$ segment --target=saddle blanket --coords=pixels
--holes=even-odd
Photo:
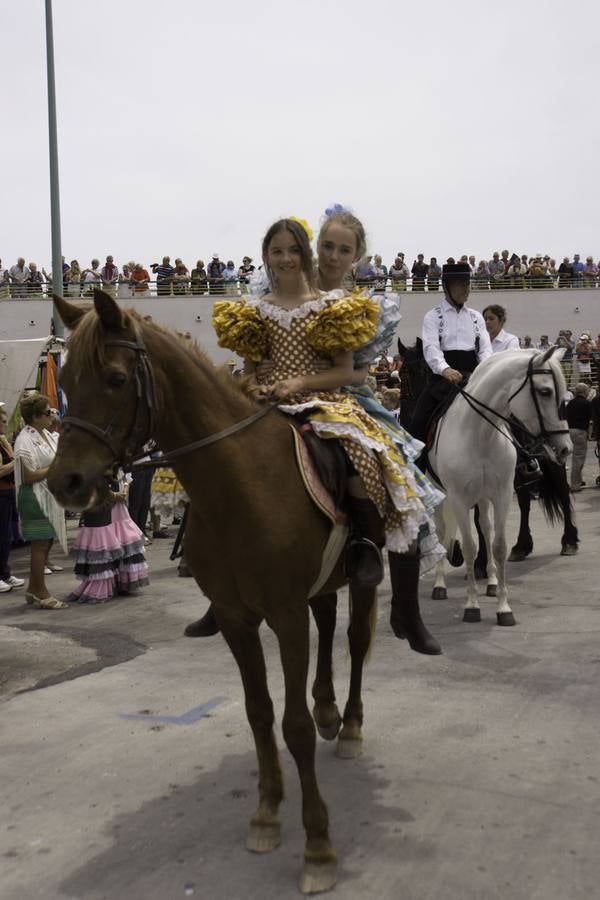
[[[333,499],[322,484],[305,443],[296,427],[290,423],[293,435],[295,453],[299,471],[303,480],[308,495],[319,510],[328,520],[330,524],[330,534],[323,553],[320,572],[309,593],[309,599],[317,595],[327,582],[333,571],[346,544],[348,536],[348,526],[347,517],[336,508]]]

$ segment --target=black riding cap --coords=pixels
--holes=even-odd
[[[442,270],[442,282],[450,281],[450,283],[456,283],[460,281],[469,281],[471,276],[471,269],[468,263],[462,262],[457,263],[445,263]]]

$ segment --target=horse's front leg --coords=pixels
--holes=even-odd
[[[431,595],[432,599],[441,600],[447,599],[447,591],[445,575],[446,571],[447,561],[445,557],[439,561],[436,567],[434,584]]]
[[[312,688],[312,694],[314,701],[313,714],[320,736],[326,740],[333,740],[338,734],[342,721],[336,702],[333,680],[332,659],[333,643],[336,624],[337,596],[335,592],[314,598],[309,602],[318,630],[318,653],[315,679]]]
[[[505,575],[505,567],[507,551],[506,538],[506,522],[513,490],[510,488],[497,497],[494,506],[494,539],[492,544],[494,560],[497,571],[497,625],[511,626],[516,624],[508,599]]]
[[[364,662],[370,646],[375,626],[376,600],[376,590],[372,588],[352,588],[350,600],[350,620],[348,630],[348,635],[351,660],[351,672],[348,698],[344,711],[342,730],[339,735],[336,753],[338,757],[346,759],[358,757],[362,751],[362,739],[363,708],[361,695],[362,689],[362,678]]]
[[[315,893],[331,889],[336,881],[337,858],[329,837],[328,812],[318,788],[315,770],[315,747],[316,741],[315,724],[307,706],[306,695],[309,655],[309,632],[308,609],[305,599],[291,598],[285,605],[281,615],[269,621],[278,638],[285,683],[285,709],[282,726],[285,741],[296,763],[301,784],[303,820],[306,836],[303,871],[300,888],[303,893]]]
[[[278,811],[283,795],[283,781],[273,729],[274,719],[273,706],[268,690],[264,655],[258,632],[258,624],[253,626],[241,625],[238,620],[230,619],[225,612],[217,609],[216,614],[220,628],[240,669],[244,689],[247,716],[253,732],[256,747],[259,770],[259,806],[251,820],[246,845],[248,850],[259,853],[271,851],[280,844],[280,826]]]
[[[478,508],[478,520],[479,528],[486,552],[487,566],[487,581],[486,596],[491,597],[497,597],[497,569],[492,551],[492,529],[490,515],[490,504],[487,499],[479,501]]]
[[[462,539],[463,551],[467,574],[467,602],[464,610],[463,621],[468,622],[481,622],[481,613],[477,593],[474,571],[474,562],[477,549],[472,534],[469,508],[453,502],[453,509]]]

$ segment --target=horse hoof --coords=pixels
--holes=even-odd
[[[508,557],[508,561],[515,562],[520,562],[525,560],[531,551],[525,551],[515,546],[512,549]]]
[[[312,862],[305,862],[299,886],[302,894],[312,894],[329,891],[335,886],[337,878],[337,866],[335,862],[331,861],[330,862],[319,864]]]
[[[281,827],[279,823],[274,823],[266,825],[260,825],[251,822],[246,842],[246,849],[251,852],[256,853],[265,853],[270,852],[279,846],[281,839]]]
[[[337,721],[328,725],[322,725],[315,719],[318,732],[321,738],[328,741],[334,740],[337,736],[342,725],[342,718],[338,713]]]
[[[362,739],[357,739],[339,738],[337,744],[335,754],[339,759],[356,759],[362,755],[363,743]]]
[[[444,587],[434,587],[432,591],[432,599],[437,600],[447,600],[447,589]]]
[[[577,554],[578,550],[577,545],[566,544],[562,547],[560,555],[563,556],[573,556]]]
[[[495,584],[488,584],[486,590],[486,596],[489,597],[494,597],[494,599],[497,595],[497,585]]]
[[[463,621],[471,623],[480,622],[481,620],[481,610],[478,608],[468,608],[464,610]]]
[[[512,612],[497,612],[497,624],[500,626],[512,626],[516,625],[516,621]]]

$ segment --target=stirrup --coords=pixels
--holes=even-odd
[[[347,546],[344,559],[344,573],[349,582],[351,587],[363,588],[370,587],[377,587],[383,579],[384,575],[383,557],[380,548],[368,538],[352,539]]]

